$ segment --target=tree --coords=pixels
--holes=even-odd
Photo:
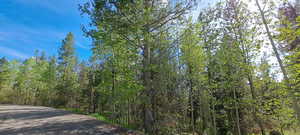
[[[46,86],[45,87],[45,91],[41,94],[43,94],[42,98],[42,105],[49,106],[54,106],[55,104],[57,91],[57,85],[59,84],[57,74],[58,76],[57,69],[57,58],[55,56],[51,56],[53,57],[50,57],[48,63],[46,67],[46,69],[42,74],[42,79]]]
[[[91,25],[97,28],[86,32],[98,42],[109,42],[112,35],[122,39],[125,41],[128,49],[134,52],[142,52],[140,56],[142,63],[142,77],[144,90],[143,91],[143,113],[144,128],[147,133],[154,133],[158,131],[155,128],[156,115],[154,110],[155,106],[154,101],[156,91],[153,88],[154,84],[152,83],[155,71],[154,70],[155,65],[152,60],[155,53],[155,40],[159,38],[160,32],[168,29],[168,25],[176,20],[185,14],[187,10],[191,7],[192,1],[190,1],[186,4],[181,3],[173,5],[169,4],[169,7],[160,4],[153,0],[141,1],[143,0],[135,1],[108,1],[103,0],[99,1],[88,2],[81,8],[83,12],[88,14],[93,21]]]
[[[8,68],[7,64],[8,66],[8,62],[5,57],[2,57],[0,60],[0,75],[1,73],[0,78],[1,76],[0,80],[1,84],[0,82],[0,90],[4,89],[5,85],[5,82],[8,77],[7,76]]]
[[[210,7],[201,9],[198,19],[192,18],[196,15],[190,9],[194,8],[196,0],[92,0],[80,6],[82,13],[87,14],[91,19],[91,24],[83,29],[87,36],[92,39],[92,55],[88,61],[82,59],[78,65],[74,47],[74,37],[72,33],[68,33],[58,52],[58,56],[47,57],[45,53],[36,51],[35,56],[21,61],[0,59],[0,103],[5,103],[39,105],[61,107],[102,118],[111,123],[134,129],[143,131],[147,134],[152,135],[195,134],[218,135],[232,134],[236,135],[259,134],[265,135],[270,131],[274,133],[282,133],[296,125],[294,117],[300,111],[292,107],[290,103],[297,103],[299,98],[299,66],[299,19],[295,5],[289,4],[279,7],[278,13],[271,1],[254,1],[259,11],[253,11],[245,0],[225,0]],[[263,45],[267,45],[269,41],[281,67],[279,71],[270,64],[267,54],[260,54],[266,51]],[[281,26],[276,29],[272,27],[277,27],[274,15],[279,15]],[[283,72],[284,80],[279,79],[278,73]],[[284,52],[286,56],[281,58],[280,51]],[[264,6],[272,7],[265,11]],[[284,47],[279,49],[279,42]]]
[[[10,101],[10,97],[12,96],[12,85],[11,85],[13,81],[11,76],[12,74],[12,72],[10,68],[10,64],[8,60],[4,57],[3,56],[0,60],[0,94],[1,92],[0,97],[1,98],[0,102],[7,103],[11,102]]]
[[[289,82],[288,76],[286,70],[284,66],[281,58],[277,48],[271,32],[270,31],[269,24],[266,17],[265,12],[262,8],[258,0],[255,0],[256,5],[258,8],[261,18],[262,21],[264,26],[269,40],[272,46],[272,48],[275,54],[277,60],[279,64],[281,70],[283,74],[285,80],[288,86],[290,85]]]
[[[285,43],[283,43],[285,47],[284,51],[288,53],[288,56],[285,58],[287,62],[287,67],[290,78],[289,77],[290,89],[289,95],[293,98],[293,102],[294,110],[296,114],[295,116],[298,118],[298,123],[300,119],[299,94],[299,90],[298,92],[299,86],[299,63],[299,41],[300,33],[299,24],[300,20],[299,13],[299,9],[297,9],[297,5],[298,7],[300,3],[298,0],[295,4],[296,5],[289,4],[291,3],[285,4],[279,9],[280,13],[280,23],[281,27],[280,27],[276,30],[279,31],[279,35],[277,37],[279,41],[283,41]]]
[[[74,50],[74,37],[72,33],[68,33],[66,37],[62,42],[62,45],[60,49],[59,48],[58,66],[60,82],[61,82],[58,87],[58,92],[59,100],[57,101],[57,105],[68,105],[72,106],[76,104],[75,94],[77,91],[77,76],[75,68],[76,68],[77,60]]]
[[[201,88],[201,84],[204,80],[205,79],[203,74],[204,70],[204,66],[205,58],[203,51],[202,46],[199,44],[201,39],[197,36],[201,33],[198,31],[201,24],[190,24],[192,23],[188,24],[186,30],[185,28],[182,35],[181,44],[182,58],[182,62],[186,67],[187,81],[189,89],[189,103],[188,105],[191,119],[191,123],[193,132],[195,132],[195,128],[196,120],[197,119],[196,114],[199,113],[197,109],[197,105],[200,102],[198,98],[202,95],[200,90]],[[197,61],[194,60],[196,59]]]

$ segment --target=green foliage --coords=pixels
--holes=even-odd
[[[62,42],[62,45],[58,53],[58,67],[59,73],[58,75],[60,83],[58,83],[57,88],[57,98],[56,102],[57,106],[66,106],[64,105],[74,106],[77,99],[75,95],[74,95],[77,91],[78,85],[77,80],[78,82],[78,77],[76,72],[75,69],[77,63],[77,59],[75,55],[74,46],[75,40],[74,42],[74,37],[72,33],[68,33],[66,37]],[[70,100],[66,97],[70,96],[72,100]]]
[[[161,5],[155,1],[138,0],[134,1],[130,0],[109,1],[105,0],[93,0],[81,6],[80,10],[91,18],[91,27],[84,28],[84,32],[92,39],[92,56],[89,61],[78,62],[74,47],[75,40],[72,33],[68,33],[58,51],[58,56],[48,57],[43,53],[37,51],[34,57],[29,58],[23,61],[0,59],[0,103],[41,105],[59,107],[69,111],[94,117],[99,120],[129,128],[140,130],[153,135],[194,134],[221,135],[229,134],[242,135],[257,133],[266,133],[272,130],[289,130],[297,126],[295,116],[300,110],[293,109],[294,101],[299,101],[300,95],[299,89],[300,83],[299,45],[293,46],[291,50],[283,50],[287,54],[284,65],[288,70],[291,85],[286,85],[286,81],[279,79],[266,54],[259,56],[266,44],[263,25],[256,22],[261,19],[257,12],[249,9],[244,0],[228,0],[206,9],[202,9],[197,21],[187,16],[195,1],[173,1],[165,5]],[[300,37],[298,25],[300,19],[299,17],[293,22],[282,20],[286,27],[277,28],[278,34],[277,39],[288,46]],[[276,26],[270,18],[275,10],[271,8],[266,17],[267,25],[271,28]],[[269,7],[275,7],[272,1],[260,3]],[[275,29],[271,29],[271,37]]]

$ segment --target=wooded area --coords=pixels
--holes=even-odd
[[[259,0],[225,0],[209,7],[201,8],[198,18],[191,17],[196,5],[202,3],[196,0],[92,0],[80,6],[80,10],[91,19],[90,25],[83,28],[86,35],[92,39],[92,57],[88,60],[78,60],[74,47],[75,38],[70,32],[63,41],[57,56],[48,57],[45,53],[37,51],[35,56],[23,61],[17,60],[8,60],[3,57],[0,61],[0,103],[50,106],[62,108],[71,108],[88,113],[97,113],[106,117],[114,123],[145,132],[151,135],[173,135],[177,134],[212,135],[250,135],[251,133],[265,135],[284,135],[284,131],[297,129],[300,123],[300,0],[293,1]],[[271,64],[270,59],[275,59],[278,66]]]

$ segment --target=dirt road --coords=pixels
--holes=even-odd
[[[129,131],[125,129],[121,128],[96,120],[95,118],[83,115],[74,114],[70,112],[46,107],[23,106],[19,105],[0,105],[0,135],[135,135]]]

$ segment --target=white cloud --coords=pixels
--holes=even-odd
[[[78,42],[76,42],[75,45],[83,49],[89,50],[90,48],[89,47]]]
[[[14,57],[23,59],[27,58],[31,57],[30,56],[24,53],[17,51],[13,49],[2,46],[0,46],[0,53],[4,54],[5,57],[5,55]]]
[[[67,32],[66,31],[62,31],[58,29],[54,29],[50,27],[39,27],[29,26],[21,23],[17,23],[15,22],[11,19],[4,15],[0,13],[0,25],[2,23],[1,22],[5,22],[0,27],[0,43],[3,44],[7,44],[9,45],[17,43],[22,44],[25,46],[31,46],[35,45],[47,47],[44,45],[48,45],[49,42],[55,42],[60,40],[64,38]]]

